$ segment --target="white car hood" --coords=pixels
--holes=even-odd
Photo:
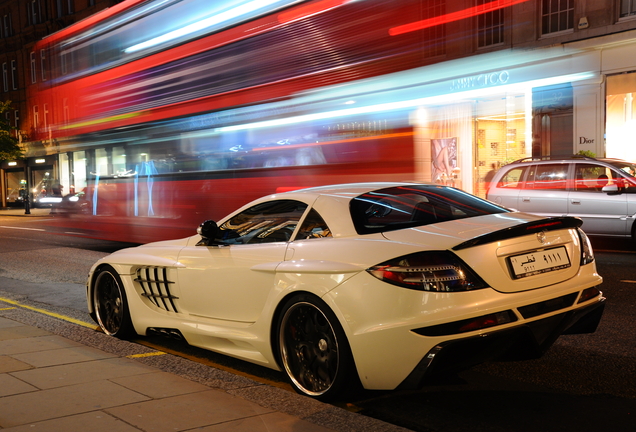
[[[144,266],[154,266],[181,267],[177,259],[180,251],[190,242],[191,237],[181,239],[157,242],[119,250],[98,261],[101,262],[106,262],[114,264]]]

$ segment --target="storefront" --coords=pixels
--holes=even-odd
[[[15,161],[2,162],[0,169],[1,173],[2,199],[2,207],[17,207],[24,206],[24,202],[23,198],[26,190],[26,175],[27,177],[24,161],[21,160]]]
[[[57,154],[39,157],[32,157],[24,160],[4,161],[0,166],[2,177],[2,192],[3,206],[10,207],[23,207],[25,203],[25,198],[28,192],[31,205],[36,206],[49,206],[51,197],[61,197],[63,193],[59,179],[58,171]]]
[[[592,145],[597,148],[596,156],[621,159],[636,162],[636,30],[618,34],[605,36],[595,39],[569,44],[572,49],[583,49],[593,51],[597,58],[597,67],[603,79],[598,85],[589,87],[584,98],[588,105],[576,106],[577,111],[581,113],[581,117],[587,119],[579,123],[579,129],[575,132],[576,146]],[[597,119],[592,119],[590,115],[592,108],[596,108]],[[596,133],[591,132],[594,128]]]
[[[603,149],[598,146],[600,130],[592,123],[592,128],[586,132],[590,138],[579,144],[573,140],[577,133],[577,123],[590,127],[590,119],[583,115],[589,113],[596,119],[601,114],[593,104],[581,97],[592,89],[598,93],[602,79],[595,63],[597,54],[583,51],[565,51],[561,49],[545,49],[525,52],[504,52],[454,61],[426,68],[430,70],[439,70],[439,75],[452,76],[452,71],[463,70],[466,74],[458,78],[415,86],[420,93],[431,95],[421,99],[413,119],[417,132],[419,180],[453,185],[480,196],[484,196],[490,176],[503,165],[527,157],[569,156],[584,149],[598,155]],[[484,64],[494,69],[479,70]],[[581,103],[577,106],[577,96]]]

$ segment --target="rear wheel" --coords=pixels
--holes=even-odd
[[[335,315],[321,299],[310,295],[297,295],[285,304],[279,319],[277,329],[279,359],[284,370],[296,391],[302,394],[321,400],[328,400],[344,390],[353,380],[356,373],[351,351],[345,335]]]
[[[126,338],[135,334],[131,319],[126,296],[121,280],[114,269],[108,266],[101,269],[95,280],[94,286],[93,297],[94,318],[101,328],[106,334],[120,338]]]

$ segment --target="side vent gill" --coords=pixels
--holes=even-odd
[[[163,267],[143,267],[137,269],[135,281],[141,288],[141,295],[147,298],[156,306],[169,312],[178,312],[175,302],[178,298],[171,293],[170,286],[176,282],[168,280],[167,273],[167,268]]]

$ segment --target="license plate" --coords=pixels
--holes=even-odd
[[[527,253],[509,257],[509,262],[513,277],[517,279],[570,267],[571,265],[565,246],[535,252]]]

